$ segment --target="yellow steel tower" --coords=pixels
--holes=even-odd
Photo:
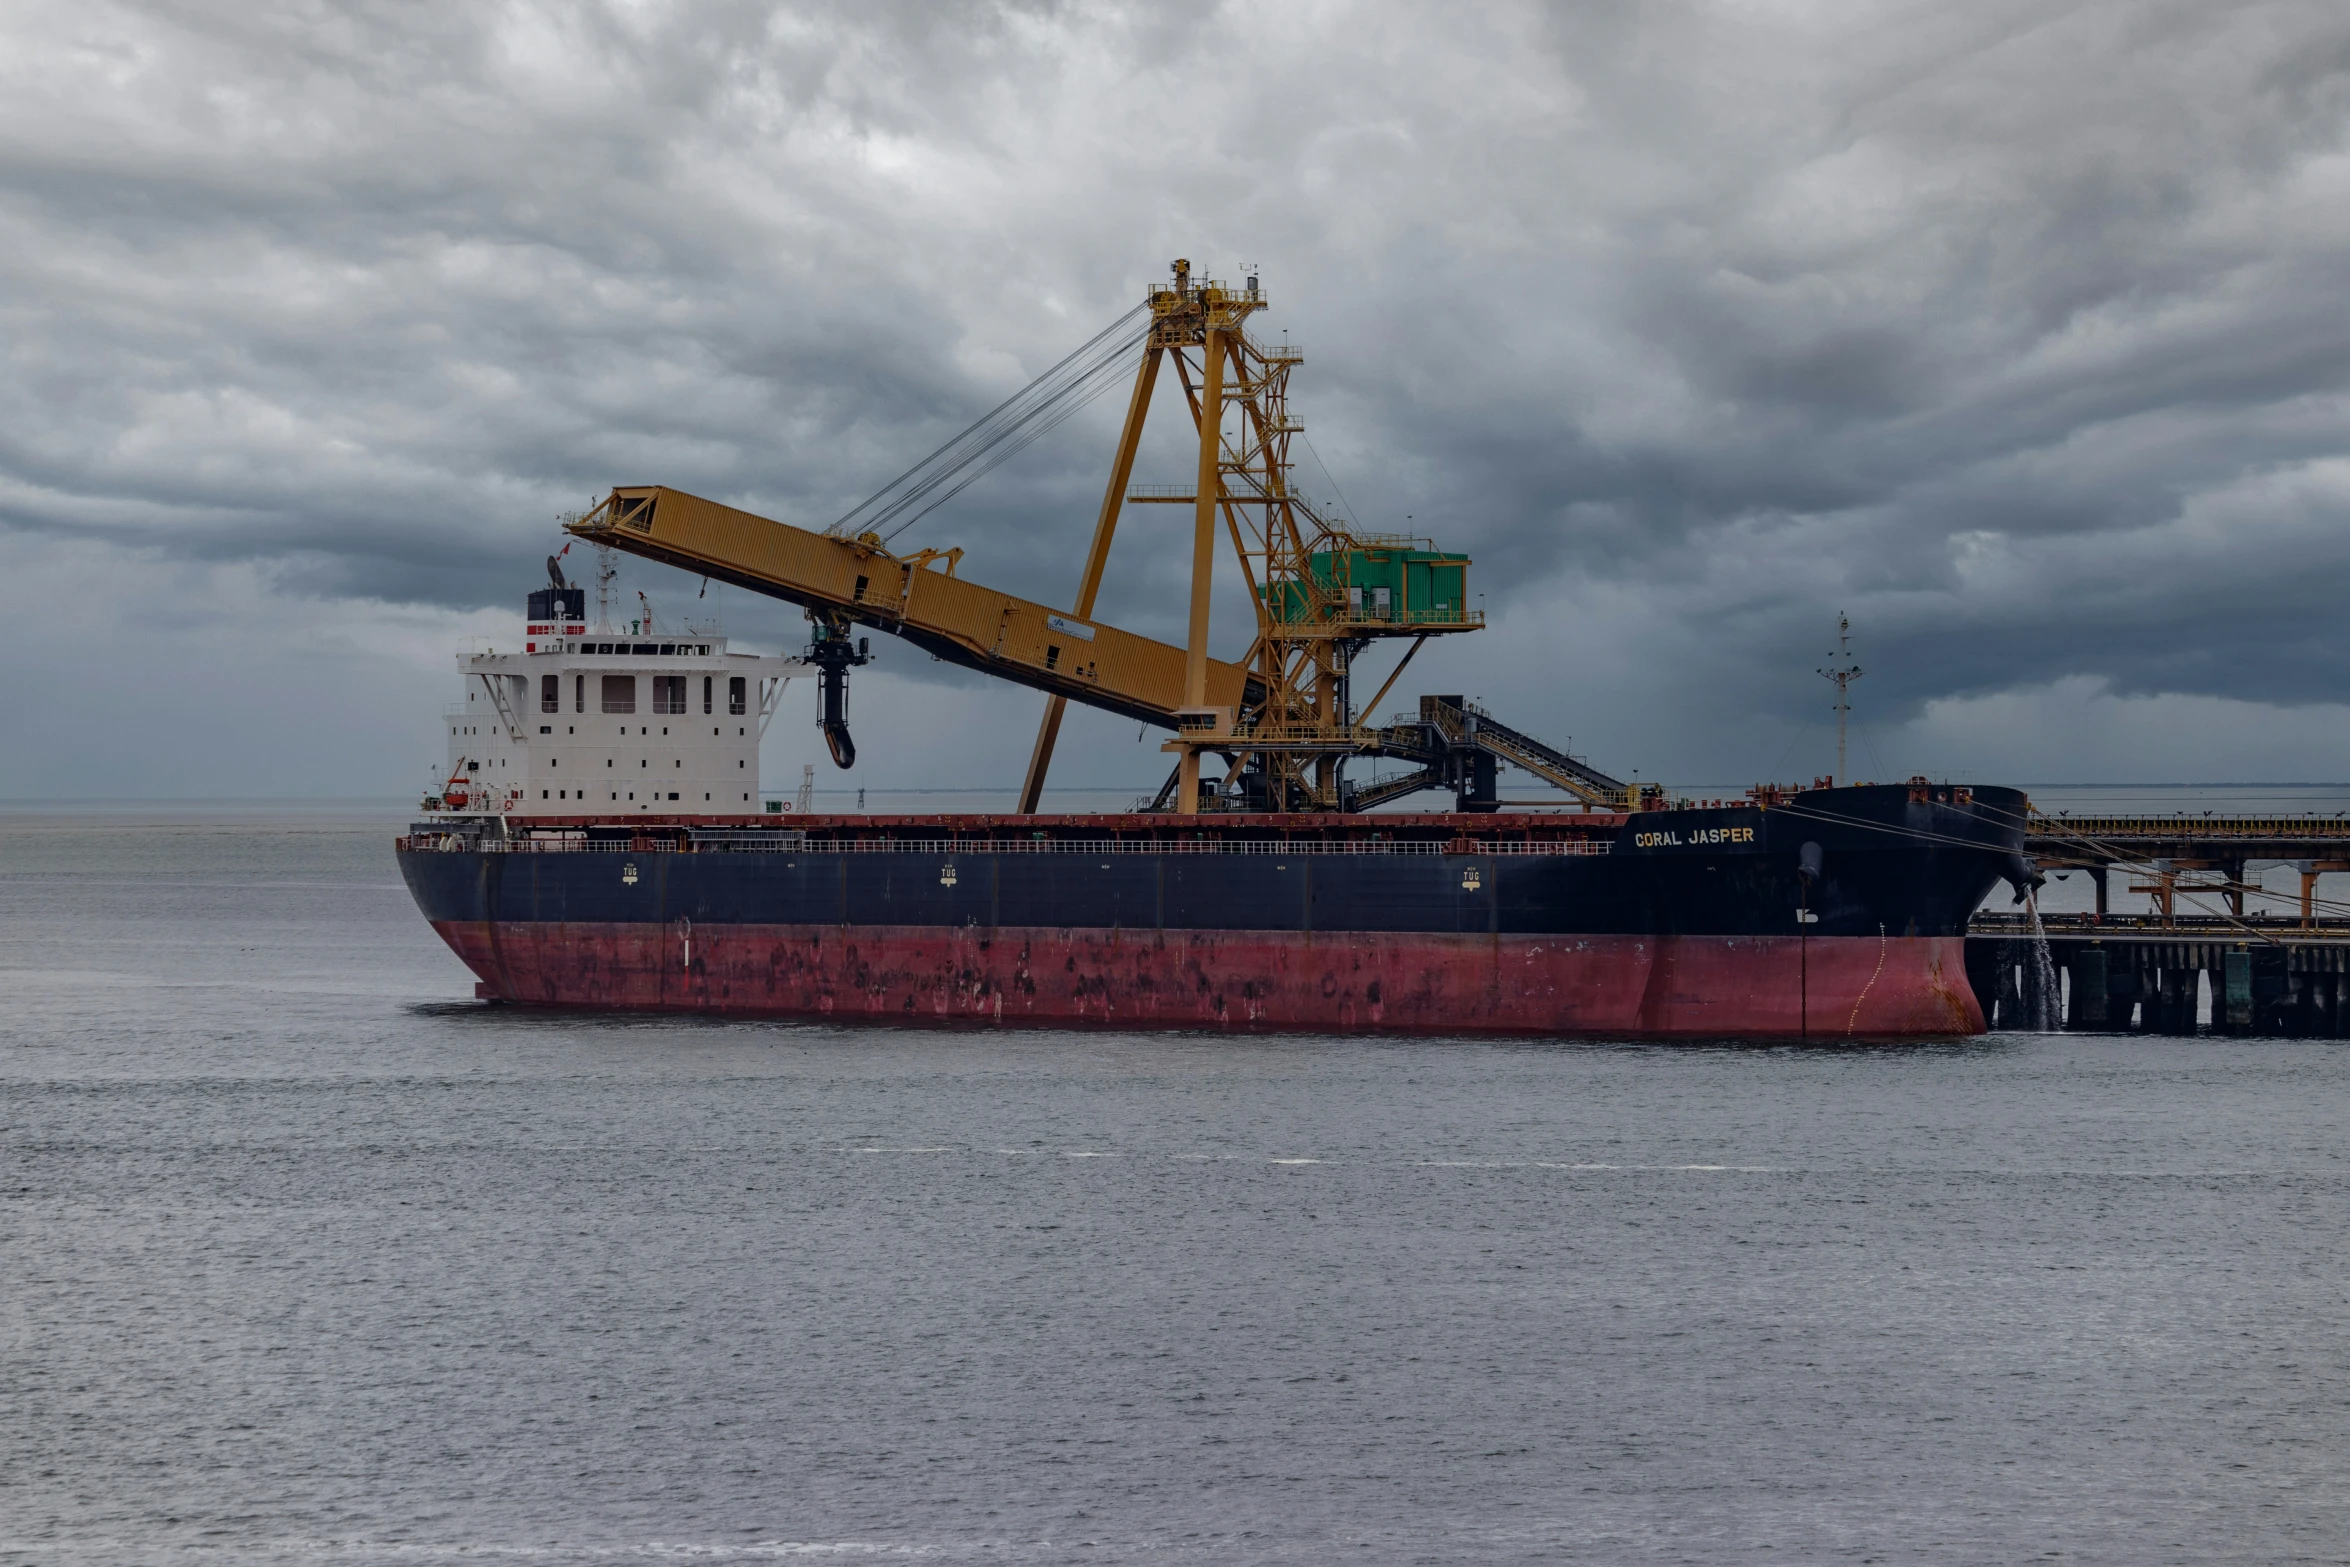
[[[1477,630],[1483,617],[1466,606],[1466,557],[1437,552],[1418,539],[1354,534],[1311,504],[1291,482],[1290,440],[1301,428],[1288,409],[1288,380],[1303,354],[1289,343],[1262,345],[1246,332],[1247,319],[1267,304],[1254,274],[1239,289],[1192,275],[1187,261],[1177,260],[1171,282],[1148,291],[1151,324],[1075,605],[1077,616],[1090,617],[1119,515],[1125,503],[1188,504],[1194,512],[1183,703],[1176,713],[1174,809],[1187,815],[1200,809],[1200,757],[1217,753],[1253,809],[1329,810],[1342,808],[1339,771],[1343,757],[1382,752],[1381,736],[1357,725],[1347,685],[1352,658],[1372,638]],[[1251,676],[1247,706],[1214,706],[1209,699],[1208,616],[1219,525],[1231,540],[1255,609],[1255,638],[1241,662]],[[1162,359],[1172,359],[1193,419],[1199,453],[1193,485],[1128,489]],[[1062,717],[1064,697],[1050,696],[1021,796],[1022,811],[1036,809]]]

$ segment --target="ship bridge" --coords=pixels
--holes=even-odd
[[[530,817],[632,814],[740,816],[759,809],[759,743],[790,678],[812,667],[804,659],[734,651],[716,626],[657,628],[650,610],[615,625],[606,612],[589,623],[584,589],[568,584],[550,561],[551,586],[530,593],[517,649],[486,649],[459,656],[464,699],[443,709],[448,762],[424,808],[434,812]]]

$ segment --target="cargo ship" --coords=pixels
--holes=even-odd
[[[1481,630],[1465,556],[1420,537],[1370,533],[1299,492],[1289,455],[1296,344],[1255,339],[1248,322],[1268,305],[1256,274],[1231,288],[1178,261],[1128,314],[826,529],[808,530],[663,486],[620,488],[565,527],[600,553],[597,618],[552,558],[516,650],[466,658],[467,700],[448,713],[448,771],[397,852],[420,908],[495,1001],[885,1021],[1683,1037],[1910,1037],[1982,1031],[1962,956],[1967,919],[1997,881],[2030,888],[2021,793],[1932,782],[1753,789],[1741,799],[1694,801],[1614,778],[1456,696],[1429,696],[1383,723],[1367,720],[1426,641]],[[997,816],[814,816],[760,796],[757,742],[790,678],[813,672],[822,736],[836,766],[853,767],[846,684],[872,654],[861,628],[1046,697],[1017,808]],[[1066,610],[961,576],[962,549],[892,550],[904,530],[1090,400],[1130,365],[1133,391],[1073,604]],[[738,653],[714,629],[656,630],[652,609],[616,623],[609,608],[614,550],[801,606],[813,632],[797,659]],[[1162,728],[1175,763],[1157,793],[1125,815],[1038,814],[1064,705],[1071,700]],[[1192,530],[1187,641],[1162,643],[1095,619],[1094,604],[1119,518],[1134,505],[1183,507]],[[1163,364],[1182,382],[1190,484],[1129,485]],[[1238,662],[1209,656],[1215,552],[1227,537],[1251,596],[1256,632]],[[1502,767],[1546,785],[1566,810],[1509,811],[1496,789]],[[1376,648],[1406,649],[1367,701],[1353,683]],[[1442,789],[1453,810],[1411,814],[1400,807]]]
[[[757,738],[807,659],[746,655],[713,630],[654,632],[650,617],[599,630],[587,625],[581,588],[536,592],[518,648],[464,658],[469,699],[446,713],[450,760],[438,792],[396,846],[400,870],[427,920],[476,976],[479,997],[535,1005],[888,1022],[1695,1038],[1875,1038],[1973,1034],[1985,1028],[1963,957],[1967,919],[1998,882],[2029,883],[2019,791],[1928,782],[1753,790],[1744,798],[1617,810],[918,816],[806,814],[761,794]]]

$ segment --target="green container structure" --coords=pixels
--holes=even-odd
[[[1372,635],[1383,626],[1402,632],[1471,625],[1466,599],[1467,556],[1398,544],[1362,544],[1340,551],[1315,552],[1307,558],[1312,587],[1297,581],[1276,582],[1267,589],[1272,619],[1285,625],[1337,620],[1356,625]]]

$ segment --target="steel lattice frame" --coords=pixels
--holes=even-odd
[[[1378,733],[1355,724],[1348,683],[1353,657],[1374,638],[1476,629],[1482,618],[1464,609],[1456,626],[1398,625],[1349,611],[1343,580],[1311,569],[1317,553],[1339,561],[1363,545],[1407,545],[1413,540],[1358,535],[1313,505],[1293,484],[1290,442],[1302,427],[1290,414],[1289,379],[1304,357],[1292,344],[1261,345],[1246,332],[1247,318],[1267,306],[1252,277],[1244,291],[1192,276],[1178,261],[1173,282],[1150,289],[1151,326],[1075,610],[1089,616],[1144,424],[1161,357],[1173,361],[1202,451],[1194,494],[1135,498],[1193,502],[1203,534],[1212,517],[1229,538],[1255,606],[1256,634],[1243,662],[1264,690],[1263,699],[1245,710],[1204,723],[1168,745],[1184,759],[1178,811],[1196,808],[1196,757],[1209,751],[1224,758],[1232,776],[1250,772],[1262,779],[1271,809],[1340,810],[1343,761],[1381,750]],[[1063,708],[1050,698],[1020,808],[1035,810]],[[1194,547],[1191,658],[1202,659],[1211,561]]]

